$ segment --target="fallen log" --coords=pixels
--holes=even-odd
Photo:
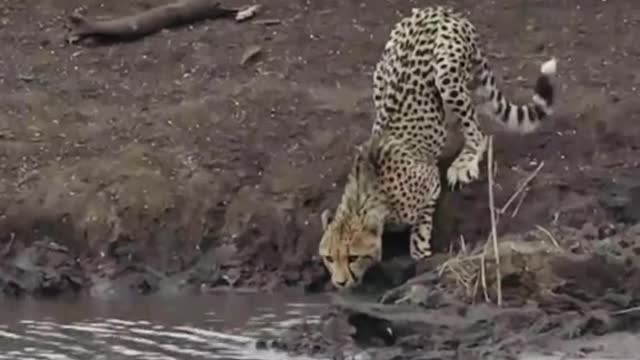
[[[70,18],[74,28],[68,37],[68,42],[73,43],[79,42],[86,38],[91,37],[104,41],[120,41],[137,39],[156,32],[162,29],[184,25],[210,19],[235,17],[239,21],[246,19],[247,15],[252,16],[258,9],[257,5],[243,10],[222,8],[219,3],[211,0],[179,0],[179,1],[155,7],[145,11],[119,18],[106,20],[90,20],[77,13],[72,14]]]

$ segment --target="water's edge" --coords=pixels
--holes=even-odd
[[[317,322],[321,313],[326,307],[327,299],[321,296],[302,296],[298,294],[247,294],[227,293],[190,296],[150,296],[106,301],[83,297],[72,301],[32,300],[11,301],[7,300],[0,302],[0,359],[214,359],[297,359],[289,355],[265,349],[256,349],[256,340],[276,337],[290,326],[303,322]]]

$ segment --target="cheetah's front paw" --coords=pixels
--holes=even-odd
[[[479,156],[474,158],[460,158],[455,160],[451,165],[447,171],[447,179],[450,187],[453,188],[469,183],[479,177],[480,170],[479,167]]]

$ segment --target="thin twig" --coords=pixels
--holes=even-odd
[[[461,251],[464,255],[465,254],[467,253],[467,249],[465,240],[463,235],[460,235],[460,239]]]
[[[493,169],[492,176],[495,180],[497,178],[498,172],[498,165],[497,161],[494,161],[493,164]]]
[[[460,264],[461,267],[463,263],[466,263],[481,259],[484,257],[484,253],[479,254],[466,256],[457,255],[455,258],[450,258],[440,265],[439,269],[438,276],[442,276],[442,275],[446,270],[451,268],[455,264]]]
[[[461,263],[457,270],[456,270],[458,274],[459,274],[466,279],[469,279],[473,277]]]
[[[640,306],[635,306],[637,307],[633,307],[616,311],[611,312],[610,314],[613,315],[621,315],[630,313],[640,311]]]
[[[489,205],[491,224],[491,234],[495,259],[497,288],[497,305],[502,306],[502,290],[501,283],[500,260],[496,226],[496,215],[494,199],[493,186],[493,138],[491,135],[488,140],[488,151],[487,172],[489,175],[488,181]]]
[[[450,270],[455,276],[456,274],[456,281],[467,289],[468,289],[468,284],[466,280],[463,276],[463,275],[458,272],[455,268],[451,267]]]
[[[505,213],[508,208],[521,192],[525,190],[528,185],[537,175],[544,165],[544,162],[541,162],[535,170],[520,184],[516,191],[508,200],[503,207],[498,211],[502,214]]]
[[[518,203],[517,203],[515,208],[511,215],[511,218],[515,218],[515,217],[519,211],[520,208],[529,191],[530,187],[526,187],[522,193],[522,194],[519,199]]]
[[[465,262],[467,263],[471,261],[477,260],[482,258],[483,254],[477,254],[475,255],[471,255],[463,257],[456,259],[459,263]]]
[[[476,279],[473,290],[471,298],[472,300],[472,304],[475,304],[476,300],[476,298],[480,282],[480,278],[476,278]]]
[[[486,271],[485,254],[483,254],[481,258],[481,280],[484,296],[486,302],[490,302],[490,299],[488,295],[487,285],[486,276]]]
[[[6,256],[10,254],[12,250],[15,240],[15,233],[13,232],[10,233],[10,238],[4,249],[3,248],[2,256]]]
[[[560,248],[560,246],[556,239],[555,238],[551,233],[550,231],[539,225],[536,225],[536,228],[544,233],[550,240],[553,244],[555,246],[558,248]]]

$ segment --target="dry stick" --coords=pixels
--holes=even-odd
[[[467,283],[470,278],[474,277],[470,274],[469,273],[466,268],[462,266],[458,268],[457,272],[466,279]]]
[[[477,278],[476,279],[473,290],[472,295],[472,302],[474,305],[476,300],[479,284],[481,279]]]
[[[501,214],[505,213],[507,209],[518,196],[521,192],[523,192],[528,185],[537,175],[544,165],[544,162],[541,162],[535,170],[521,183],[516,191],[499,211]]]
[[[460,237],[460,241],[461,249],[462,253],[466,254],[467,253],[467,249],[465,240],[463,235],[461,233]]]
[[[481,259],[481,279],[484,296],[486,302],[490,302],[490,299],[488,295],[487,285],[486,276],[486,264],[485,260],[486,258],[485,253],[483,253]]]
[[[176,2],[155,7],[139,13],[119,18],[107,20],[89,20],[76,13],[71,15],[71,20],[75,28],[68,38],[68,42],[77,42],[91,36],[109,38],[116,40],[139,38],[165,28],[192,23],[207,19],[236,16],[238,9],[222,9],[219,3],[209,0],[181,0]]]
[[[453,272],[456,277],[456,281],[460,284],[462,284],[465,288],[466,290],[468,287],[468,285],[466,285],[466,281],[463,276],[463,274],[460,274],[459,271],[455,270],[454,268],[450,268],[450,271]]]
[[[640,306],[635,306],[637,307],[633,307],[616,311],[611,312],[610,314],[615,316],[616,315],[621,315],[630,313],[640,311]]]
[[[560,248],[560,245],[551,233],[550,231],[539,225],[536,225],[537,229],[544,233],[550,240],[554,245],[555,247]]]
[[[10,254],[8,253],[11,253],[15,240],[15,233],[13,232],[11,232],[9,241],[6,245],[2,253],[2,256],[6,256]]]
[[[518,203],[517,203],[515,208],[511,215],[511,218],[515,218],[515,217],[518,213],[528,193],[530,188],[528,187],[526,187],[522,193],[522,194],[519,199]]]
[[[489,176],[488,181],[489,203],[491,222],[491,235],[493,244],[496,267],[497,295],[497,302],[498,306],[502,306],[502,290],[500,266],[500,258],[497,235],[496,224],[496,214],[494,201],[493,184],[493,138],[489,136],[488,150],[489,150],[488,154],[487,169]]]

